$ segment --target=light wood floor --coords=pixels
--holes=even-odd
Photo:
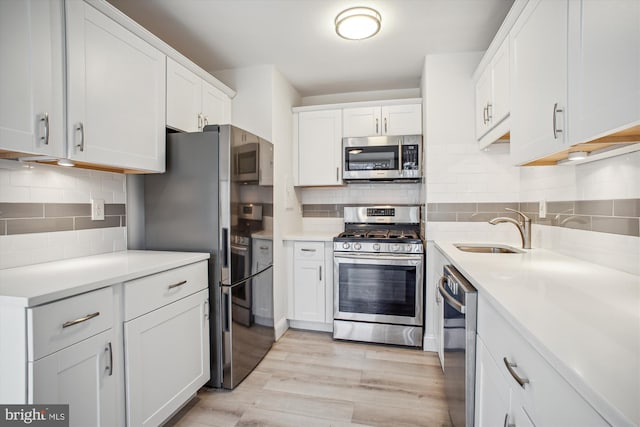
[[[450,427],[443,387],[443,377],[436,354],[414,349],[333,340],[329,333],[289,330],[273,347],[255,370],[233,391],[202,389],[194,400],[167,424],[174,427],[245,426],[294,427],[335,426],[411,426]]]

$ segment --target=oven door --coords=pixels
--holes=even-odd
[[[334,258],[334,319],[421,326],[423,322],[422,302],[423,294],[423,255],[408,255],[335,253]]]

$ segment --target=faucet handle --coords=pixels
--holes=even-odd
[[[530,222],[531,220],[531,218],[526,215],[522,212],[514,209],[509,208],[505,208],[505,210],[513,212],[519,214],[525,222]]]

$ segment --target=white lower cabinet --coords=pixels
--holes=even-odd
[[[261,325],[269,326],[273,326],[273,274],[263,274],[252,280],[252,304],[255,322]],[[252,252],[253,256],[252,265],[252,275],[266,268],[273,263],[273,259],[272,240],[254,238],[252,241]]]
[[[609,425],[595,409],[536,351],[480,293],[478,300],[478,330],[476,369],[476,426],[514,425],[519,426],[605,426]]]
[[[156,426],[163,422],[193,396],[210,378],[209,359],[209,313],[206,262],[200,262],[124,283],[125,315],[124,332],[126,405],[127,426]]]
[[[112,427],[120,423],[116,409],[118,380],[114,373],[114,340],[112,330],[108,330],[65,348],[29,364],[29,374],[33,381],[29,399],[29,403],[69,404],[69,426],[85,427],[90,426]]]
[[[124,329],[127,400],[127,418],[129,426],[157,426],[184,404],[209,378],[209,364],[208,291],[204,290],[125,323]]]
[[[296,328],[327,331],[332,330],[333,314],[333,251],[332,242],[314,241],[295,241],[292,246],[291,267],[291,284],[289,292],[289,316],[290,324]]]
[[[26,309],[27,356],[27,404],[69,404],[69,425],[81,427],[90,426],[113,426],[121,423],[118,407],[118,389],[121,385],[118,354],[121,348],[113,333],[114,305],[113,291],[111,287],[101,289],[31,308]]]

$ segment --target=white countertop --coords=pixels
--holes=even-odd
[[[209,253],[168,252],[154,251],[122,251],[117,252],[0,270],[0,302],[20,306],[35,306],[63,298],[177,267],[208,259]]]
[[[531,249],[522,254],[482,254],[459,251],[452,243],[436,241],[436,246],[441,249],[453,264],[499,311],[562,376],[613,425],[640,425],[640,276],[634,275],[541,249]]]
[[[333,238],[338,235],[341,231],[297,231],[299,232],[289,233],[284,236],[284,240],[295,241],[322,241],[329,242],[333,241]]]
[[[271,230],[261,230],[263,231],[256,232],[251,234],[251,237],[255,239],[263,239],[272,240],[273,238],[273,231]]]

